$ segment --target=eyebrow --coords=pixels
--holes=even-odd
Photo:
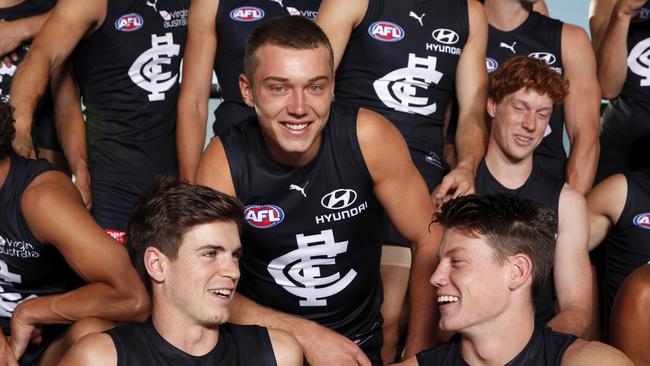
[[[263,82],[271,81],[282,82],[288,82],[291,80],[288,78],[276,76],[269,76],[265,78],[264,78]],[[308,80],[308,83],[312,83],[318,81],[325,80],[329,80],[330,78],[329,76],[325,75],[319,75]]]
[[[467,249],[460,247],[456,247],[444,253],[445,256],[447,257],[460,252],[466,252],[467,250]],[[437,253],[438,257],[439,259],[440,257],[439,252]]]
[[[195,250],[196,252],[205,250],[209,250],[226,251],[226,250],[222,245],[214,244],[208,244],[200,247]],[[243,254],[243,249],[240,245],[236,250],[233,251],[233,253],[236,253],[240,255]]]

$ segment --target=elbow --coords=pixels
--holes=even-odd
[[[116,304],[112,308],[117,311],[114,315],[114,319],[109,319],[111,320],[121,322],[142,322],[146,320],[150,313],[151,309],[151,302],[150,297],[145,289],[143,284],[138,280],[139,282],[120,285],[116,290],[117,294],[116,298]]]
[[[604,87],[605,86],[601,86],[601,95],[602,99],[611,100],[615,98],[620,94],[620,90],[613,89]]]

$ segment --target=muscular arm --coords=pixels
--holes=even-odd
[[[565,78],[569,80],[569,92],[564,102],[564,111],[568,136],[571,143],[571,147],[566,174],[566,181],[571,187],[584,195],[591,189],[596,171],[599,152],[600,114],[600,91],[596,74],[595,57],[585,31],[581,28],[568,24],[564,24],[562,34],[562,55]]]
[[[70,61],[53,73],[50,85],[54,99],[55,109],[56,128],[60,143],[69,165],[75,177],[75,184],[81,193],[84,204],[89,209],[91,205],[90,180],[87,164],[87,149],[86,144],[84,119],[82,114],[79,95],[76,82],[73,76]]]
[[[596,186],[587,196],[587,203],[589,214],[589,225],[590,229],[589,240],[589,251],[598,246],[605,238],[610,229],[617,223],[624,208],[627,198],[627,180],[623,174],[618,174],[608,178]]]
[[[481,4],[473,0],[468,0],[470,32],[457,66],[456,75],[456,92],[459,108],[458,125],[456,134],[457,166],[443,180],[433,193],[434,199],[438,202],[474,191],[474,178],[476,170],[485,153],[487,138],[487,129],[484,118],[485,114],[485,102],[487,95],[487,85],[488,77],[485,65],[488,29],[487,19]]]
[[[119,322],[138,320],[144,320],[149,310],[149,300],[143,284],[130,263],[126,249],[113,241],[95,222],[83,205],[78,191],[64,174],[52,170],[38,176],[23,194],[21,202],[22,213],[31,231],[39,241],[55,246],[70,266],[87,284],[69,292],[55,295],[31,298],[20,303],[15,310],[11,319],[12,341],[15,353],[19,356],[24,351],[33,327],[38,324],[48,324],[71,323],[83,318],[92,317]]]
[[[61,67],[81,38],[88,33],[93,32],[104,21],[106,10],[106,0],[89,1],[79,0],[59,0],[50,17],[43,26],[41,31],[32,44],[30,51],[15,75],[11,90],[11,103],[15,109],[14,113],[16,133],[13,143],[14,148],[17,153],[26,157],[34,157],[34,153],[31,138],[32,117],[38,102],[48,84],[49,77],[53,71]]]
[[[591,275],[587,244],[589,231],[587,209],[584,196],[565,185],[561,193],[559,207],[558,231],[553,268],[555,289],[560,310],[548,324],[556,331],[573,334],[579,337],[585,336],[591,320],[592,307],[591,282]]]
[[[612,311],[612,316],[610,320],[610,340],[612,345],[622,351],[632,359],[636,365],[650,365],[650,351],[647,340],[650,329],[650,318],[647,311],[647,306],[650,302],[650,265],[644,265],[629,275],[622,285],[616,297]]]
[[[268,331],[276,361],[278,366],[303,366],[303,354],[302,349],[296,339],[292,335],[287,332],[276,329],[269,329]]]
[[[234,298],[229,321],[239,324],[255,324],[286,331],[295,337],[303,348],[307,361],[314,366],[359,365],[369,366],[370,362],[358,346],[346,337],[319,325],[317,323],[269,308],[255,302],[242,295],[237,293]],[[196,183],[210,187],[214,189],[232,195],[236,195],[226,155],[221,141],[217,138],[211,142],[202,156],[196,176]]]
[[[375,195],[381,203],[396,228],[412,245],[412,266],[410,274],[409,293],[410,307],[408,333],[405,358],[432,346],[435,340],[435,317],[436,311],[433,287],[428,283],[436,264],[436,252],[441,239],[442,229],[436,225],[430,225],[434,211],[433,205],[428,198],[428,190],[422,178],[411,161],[407,146],[398,130],[382,116],[368,110],[361,109],[357,118],[357,132],[362,153],[373,180]]]
[[[6,21],[0,22],[0,56],[6,55],[14,51],[21,43],[32,39],[37,35],[45,21],[49,18],[51,11],[34,16],[10,21]]]
[[[59,366],[72,366],[83,365],[106,366],[114,366],[118,364],[117,353],[113,341],[109,335],[102,333],[93,333],[83,337],[67,352],[59,364]]]
[[[323,0],[320,6],[316,22],[321,27],[328,37],[332,46],[334,53],[334,69],[336,70],[346,49],[349,38],[353,30],[362,20],[367,10],[368,4],[368,0],[353,1],[341,0]]]
[[[589,24],[592,46],[596,54],[598,53],[600,46],[607,31],[613,9],[616,3],[616,0],[591,0],[589,8]]]
[[[578,338],[572,345],[568,347],[561,361],[561,366],[634,366],[630,359],[620,351],[613,347],[599,342],[588,342]]]
[[[208,110],[208,102],[210,91],[213,66],[217,46],[216,17],[219,1],[209,0],[194,0],[190,3],[188,30],[183,66],[183,79],[178,102],[176,143],[179,164],[180,180],[192,182],[203,150],[206,132],[205,128]]]

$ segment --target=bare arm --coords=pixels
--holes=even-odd
[[[50,86],[51,88],[55,106],[55,112],[56,128],[60,143],[69,165],[75,177],[75,184],[81,193],[84,204],[89,209],[91,205],[90,180],[87,164],[87,153],[84,118],[82,114],[79,95],[76,82],[73,76],[69,60],[65,65],[54,72]]]
[[[50,17],[33,43],[29,53],[16,72],[11,89],[11,103],[15,109],[14,113],[16,133],[13,143],[14,148],[17,153],[26,157],[35,157],[31,139],[32,118],[38,102],[47,86],[49,78],[52,72],[61,66],[84,35],[95,30],[104,21],[106,10],[106,0],[89,1],[79,0],[59,0]],[[60,36],[65,33],[65,37]]]
[[[591,0],[589,8],[589,24],[592,46],[596,54],[597,54],[606,32],[616,0]]]
[[[209,0],[194,0],[190,3],[188,30],[183,66],[183,80],[178,101],[177,124],[177,133],[176,137],[180,179],[185,181],[192,182],[203,150],[206,132],[206,123],[208,111],[208,101],[210,92],[213,67],[217,45],[216,22],[216,17],[219,1]]]
[[[316,22],[321,27],[328,37],[331,43],[334,53],[334,69],[336,70],[346,49],[349,38],[353,30],[362,20],[367,10],[368,4],[368,0],[353,1],[341,0],[323,0],[320,6]]]
[[[560,310],[548,324],[556,331],[573,334],[579,337],[584,337],[590,324],[592,310],[591,275],[587,244],[589,231],[587,209],[584,196],[565,185],[560,196],[558,228],[553,270],[554,274],[554,284]]]
[[[456,92],[459,108],[458,125],[456,134],[457,166],[443,180],[441,184],[433,191],[433,198],[438,203],[465,194],[472,193],[474,189],[475,172],[485,153],[487,138],[487,129],[484,118],[485,114],[485,102],[487,95],[487,85],[488,77],[485,64],[488,28],[487,18],[481,4],[473,0],[468,0],[470,28],[468,40],[461,54],[456,73]]]
[[[373,180],[375,195],[379,200],[397,229],[412,245],[411,249],[413,261],[410,274],[409,295],[410,305],[408,333],[405,358],[432,346],[435,340],[435,317],[436,311],[433,287],[428,283],[436,264],[436,251],[440,242],[442,231],[440,227],[431,223],[434,211],[433,205],[428,198],[428,191],[424,181],[412,162],[406,144],[398,130],[387,120],[378,114],[360,108],[357,125],[357,132],[362,153]]]
[[[51,11],[34,16],[10,21],[6,21],[0,22],[0,56],[6,55],[12,52],[23,42],[33,39],[38,33],[45,22],[49,17]]]
[[[594,54],[584,29],[572,25],[564,24],[562,34],[562,54],[565,78],[569,80],[569,92],[564,102],[564,111],[568,136],[571,143],[571,149],[568,161],[566,176],[567,183],[573,188],[584,195],[591,189],[595,175],[600,148],[599,144],[600,122],[600,90],[596,76],[596,67]]]
[[[314,366],[359,365],[370,366],[370,361],[356,344],[347,338],[312,321],[306,320],[277,310],[271,309],[255,302],[240,294],[235,294],[234,301],[231,307],[230,321],[239,324],[255,324],[286,331],[295,337],[303,348],[307,361]],[[223,145],[219,139],[214,139],[208,146],[201,159],[196,176],[196,183],[210,187],[214,189],[235,196],[235,191]],[[327,352],[323,352],[326,348]]]
[[[609,177],[596,186],[587,196],[587,204],[589,212],[589,225],[590,229],[589,240],[589,251],[598,246],[605,238],[610,229],[617,223],[624,208],[627,198],[627,180],[623,174],[618,174]]]
[[[287,332],[276,329],[268,329],[269,334],[276,360],[278,366],[303,366],[303,354],[301,346],[293,336]]]
[[[65,355],[58,366],[75,366],[82,365],[105,366],[114,366],[118,364],[117,353],[113,341],[109,335],[102,333],[95,333],[85,336],[74,345]]]
[[[16,355],[21,355],[27,344],[34,325],[45,324],[72,323],[82,318],[93,317],[117,322],[139,320],[144,320],[149,310],[149,300],[142,282],[130,263],[126,249],[115,242],[97,225],[85,208],[77,190],[64,174],[52,170],[38,176],[23,194],[21,202],[22,213],[30,229],[39,241],[55,246],[70,266],[87,284],[72,291],[55,295],[31,298],[20,303],[14,311],[11,322],[13,348]]]
[[[549,15],[549,11],[546,3],[544,0],[540,0],[533,5],[533,10],[534,10],[542,14],[547,16]]]
[[[589,342],[579,339],[567,348],[561,363],[562,366],[634,366],[630,359],[620,351],[613,347],[599,342]]]

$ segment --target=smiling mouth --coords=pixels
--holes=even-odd
[[[312,122],[295,123],[285,122],[281,122],[282,125],[286,128],[291,131],[298,132],[305,130],[311,123]]]
[[[446,296],[438,296],[437,299],[437,303],[440,305],[448,304],[452,303],[456,303],[460,301],[460,297],[448,295],[444,295]]]
[[[520,143],[523,144],[530,144],[533,140],[533,138],[531,137],[519,136],[515,136],[515,140]]]
[[[215,296],[226,299],[229,299],[234,292],[234,290],[230,289],[220,288],[222,289],[217,289],[209,290],[209,293]]]

